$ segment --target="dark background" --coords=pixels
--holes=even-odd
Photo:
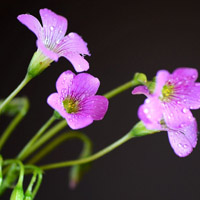
[[[178,67],[193,67],[199,69],[200,65],[200,13],[199,5],[181,1],[162,1],[145,3],[141,1],[70,1],[66,0],[26,1],[2,1],[0,6],[1,28],[1,60],[0,97],[4,98],[18,85],[23,78],[32,55],[36,50],[36,36],[16,20],[18,14],[29,13],[39,18],[39,9],[46,7],[61,15],[65,16],[68,20],[68,32],[78,32],[87,43],[92,56],[86,58],[90,63],[89,72],[100,79],[101,85],[98,94],[102,94],[131,79],[135,72],[145,72],[151,80],[159,69],[166,69],[171,72]],[[189,199],[195,200],[200,198],[200,142],[189,157],[183,158],[177,157],[170,146],[166,131],[149,136],[132,140],[100,159],[94,162],[91,169],[75,190],[70,190],[68,186],[68,167],[45,172],[43,182],[36,199],[41,200],[67,199],[72,200],[102,200],[113,199],[117,200],[142,199],[180,199],[184,200]],[[26,95],[30,98],[31,107],[27,116],[18,127],[6,145],[2,153],[4,157],[14,157],[31,137],[52,114],[52,110],[46,103],[47,96],[55,91],[55,82],[60,74],[67,69],[74,70],[71,64],[66,59],[62,58],[57,63],[53,63],[48,69],[24,88],[20,95]],[[137,115],[138,106],[143,103],[144,97],[140,96],[132,96],[129,90],[110,100],[109,110],[104,120],[96,122],[82,131],[93,140],[95,152],[112,143],[127,133],[138,120]],[[62,161],[76,158],[81,150],[81,143],[77,141],[72,141],[64,144],[43,160],[40,164]],[[195,111],[194,114],[198,122],[200,118],[199,111]],[[9,191],[1,199],[9,199]],[[8,120],[4,118],[5,124]]]

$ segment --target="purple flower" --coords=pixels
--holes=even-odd
[[[56,83],[57,92],[50,95],[47,100],[48,104],[61,114],[67,121],[69,126],[73,129],[79,129],[87,126],[93,122],[93,120],[102,120],[108,108],[108,100],[103,96],[95,95],[99,87],[100,83],[98,79],[87,73],[83,73],[76,75],[69,70],[62,73],[59,77]]]
[[[198,76],[198,73],[196,69],[188,68],[178,68],[171,74],[165,70],[161,70],[157,72],[156,79],[156,87],[153,93],[148,92],[146,86],[140,86],[135,88],[132,92],[132,94],[144,94],[148,97],[145,101],[144,104],[139,107],[138,114],[139,118],[143,121],[145,125],[148,129],[167,130],[170,143],[175,152],[178,156],[182,157],[186,156],[191,153],[193,149],[197,143],[197,125],[196,120],[191,113],[190,109],[200,109],[200,83],[195,83]]]
[[[38,51],[43,53],[46,58],[49,62],[57,61],[59,57],[63,56],[69,60],[72,64],[77,72],[85,71],[89,69],[89,65],[87,61],[82,57],[85,55],[90,55],[88,51],[87,44],[78,34],[74,33],[70,33],[65,36],[67,28],[67,19],[61,16],[56,14],[50,10],[45,8],[40,10],[40,14],[42,21],[43,26],[41,26],[40,22],[33,16],[29,14],[22,14],[17,17],[20,22],[28,27],[37,37],[37,43]]]

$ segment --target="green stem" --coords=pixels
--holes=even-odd
[[[17,158],[21,160],[25,159],[29,154],[29,151],[31,151],[33,145],[37,140],[47,129],[55,120],[55,118],[53,115],[39,130],[34,136],[21,151],[18,155]]]
[[[43,170],[48,170],[52,169],[65,167],[75,165],[77,165],[93,161],[97,159],[110,152],[124,143],[131,139],[133,137],[130,133],[132,132],[128,132],[127,134],[112,144],[96,153],[89,157],[83,158],[78,160],[74,160],[62,162],[50,164],[44,165],[39,167]]]
[[[0,139],[0,151],[3,147],[3,146],[13,131],[23,118],[24,116],[24,112],[21,112],[16,115],[16,116],[8,126],[4,132],[3,133]]]
[[[159,130],[152,130],[146,129],[146,128],[142,121],[140,121],[125,135],[121,138],[112,144],[96,153],[88,157],[76,160],[67,161],[56,163],[40,166],[40,169],[44,170],[48,170],[52,169],[65,167],[69,166],[82,164],[90,162],[95,160],[101,157],[110,152],[121,145],[133,138],[138,137],[139,137],[159,132]]]
[[[19,154],[18,159],[22,159],[23,160],[27,157],[32,153],[35,151],[43,144],[48,140],[54,136],[55,134],[61,130],[67,125],[66,120],[63,120],[61,121],[56,125],[48,131],[41,137],[40,136],[39,142],[38,140],[35,144],[36,139],[35,141],[34,137],[32,140],[34,139],[34,142],[31,142],[28,147],[28,151],[25,149]],[[35,138],[38,139],[39,137]],[[42,133],[44,132],[43,130]],[[41,135],[40,133],[39,135]]]
[[[13,98],[21,91],[32,78],[32,77],[27,74],[23,80],[15,90],[8,96],[0,106],[0,115],[2,111]]]
[[[79,132],[75,131],[71,131],[67,133],[64,133],[56,138],[50,143],[47,145],[40,151],[31,159],[27,162],[30,164],[34,164],[39,161],[45,156],[48,154],[58,146],[64,142],[70,139],[79,139],[83,141],[85,145],[84,146],[84,151],[87,152],[91,149],[91,143],[87,136]]]
[[[128,89],[135,86],[139,84],[139,82],[137,81],[132,80],[128,82],[127,82],[120,86],[110,91],[103,95],[104,96],[108,99],[109,99]]]

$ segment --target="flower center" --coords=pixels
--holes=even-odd
[[[78,112],[79,108],[78,103],[79,105],[79,102],[71,98],[66,97],[68,98],[64,99],[63,104],[64,107],[67,113],[69,113],[69,114]]]
[[[162,91],[161,100],[166,102],[170,100],[174,93],[174,85],[170,84],[172,83],[168,83],[164,85]]]

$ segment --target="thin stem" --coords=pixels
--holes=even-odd
[[[53,137],[56,133],[63,129],[67,124],[66,120],[63,120],[61,121],[56,125],[48,131],[41,137],[40,137],[39,142],[38,140],[35,144],[36,139],[38,139],[39,138],[36,133],[35,140],[33,137],[32,141],[34,139],[34,141],[29,144],[29,147],[27,152],[25,148],[20,154],[19,153],[18,159],[22,159],[23,160],[31,154],[36,150],[43,144],[48,140]],[[46,129],[45,130],[41,132],[43,133]],[[42,134],[38,134],[39,136]],[[36,137],[37,135],[37,138]]]
[[[124,84],[110,91],[103,95],[104,96],[109,99],[128,89],[139,84],[138,81],[130,80],[132,81],[127,82]]]
[[[39,161],[53,150],[58,146],[64,142],[70,139],[79,139],[83,141],[85,145],[84,146],[85,152],[86,152],[90,151],[87,149],[91,149],[91,143],[87,136],[79,132],[73,132],[71,131],[67,133],[64,133],[56,138],[50,143],[47,145],[40,151],[31,159],[27,162],[30,164],[34,164]]]
[[[0,139],[0,151],[3,147],[3,146],[13,131],[23,118],[24,117],[24,113],[21,112],[16,115],[16,116],[11,122],[3,133]]]
[[[32,77],[28,75],[27,74],[23,80],[13,92],[8,96],[0,106],[0,115],[2,111],[13,98],[21,91],[32,78]]]
[[[110,152],[116,148],[129,140],[134,136],[130,135],[132,134],[132,132],[128,132],[127,134],[112,144],[96,153],[91,156],[77,160],[74,160],[62,162],[50,164],[44,165],[39,167],[43,170],[48,170],[52,169],[65,167],[75,165],[81,164],[93,161],[97,159]]]
[[[33,145],[37,140],[47,129],[55,120],[55,118],[53,115],[39,130],[34,136],[21,151],[18,155],[17,158],[21,160],[25,159],[27,156],[28,154],[29,156],[29,151],[31,151]]]

